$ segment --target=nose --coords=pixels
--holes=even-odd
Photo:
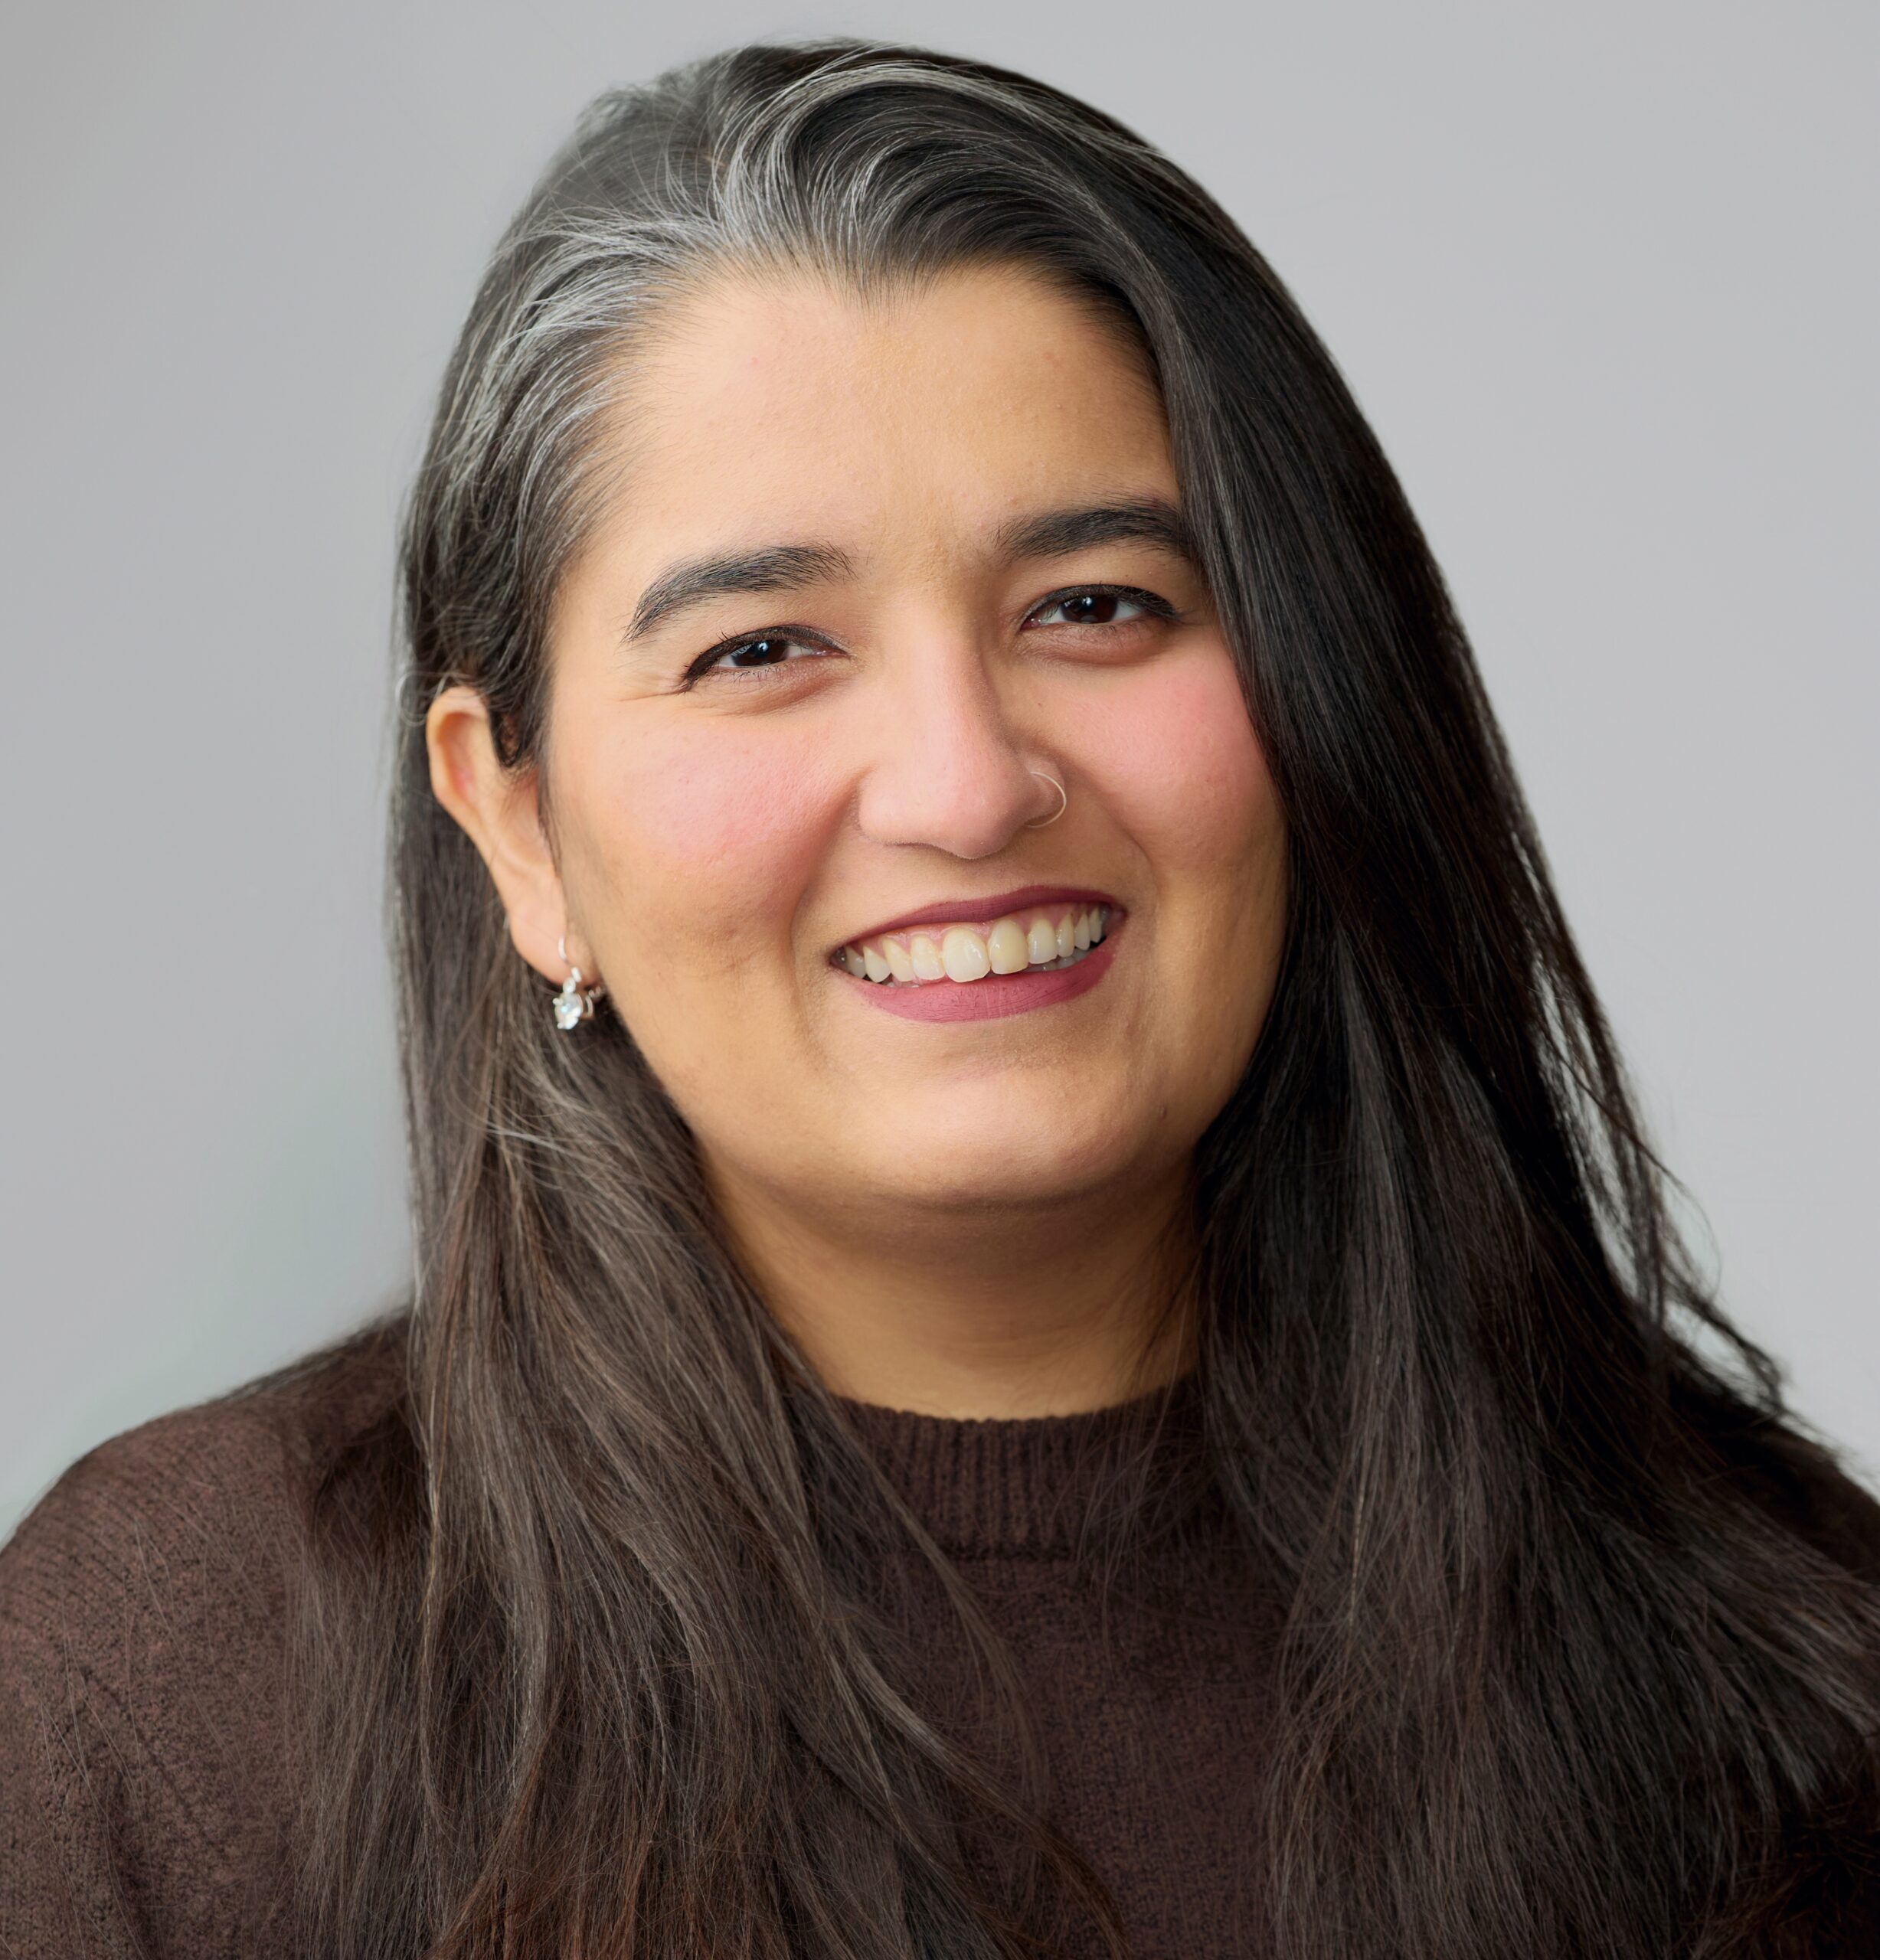
[[[858,796],[858,822],[869,840],[882,844],[927,845],[968,861],[994,855],[1026,824],[1041,822],[1061,807],[1058,792],[1032,770],[1044,766],[1061,779],[1064,773],[1018,727],[1009,695],[1021,685],[1015,676],[992,671],[965,633],[901,647],[899,658],[887,663],[881,686],[868,709],[877,724],[868,731],[868,761]]]

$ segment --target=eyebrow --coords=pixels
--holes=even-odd
[[[621,638],[623,647],[639,641],[682,612],[718,596],[790,592],[852,574],[854,566],[848,554],[832,544],[775,544],[742,553],[716,554],[679,562],[655,577],[642,595]],[[1169,550],[1196,567],[1200,560],[1192,533],[1178,507],[1163,498],[1145,497],[1039,513],[1006,521],[995,534],[995,554],[1004,563],[1066,556],[1093,546],[1122,541],[1143,541]]]

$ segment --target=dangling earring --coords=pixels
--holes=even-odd
[[[558,953],[564,963],[570,965],[569,975],[552,1002],[557,1027],[563,1031],[572,1031],[583,1020],[592,1018],[594,1001],[605,995],[604,984],[597,982],[584,988],[580,969],[567,961],[564,936],[558,941]]]

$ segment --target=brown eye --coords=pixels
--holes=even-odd
[[[821,657],[824,649],[794,631],[773,630],[734,641],[723,642],[701,655],[687,671],[682,684],[688,688],[702,679],[721,680],[724,676],[748,675],[758,679],[787,665],[803,665],[803,659],[792,659],[792,653]]]
[[[725,656],[734,668],[760,667],[778,664],[786,658],[790,641],[773,638],[760,638],[727,651]]]
[[[1115,617],[1120,603],[1115,594],[1087,594],[1064,603],[1061,609],[1067,620],[1074,623],[1107,623]]]
[[[1026,622],[1029,626],[1101,626],[1132,622],[1139,617],[1169,617],[1172,610],[1151,594],[1110,588],[1092,588],[1061,595],[1045,602],[1030,615]]]

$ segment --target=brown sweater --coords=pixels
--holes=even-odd
[[[297,1491],[314,1463],[383,1404],[390,1383],[328,1377],[170,1415],[106,1443],[67,1471],[0,1553],[0,1954],[16,1960],[212,1960],[287,1954],[291,1793],[284,1769],[283,1628]],[[1257,1735],[1273,1610],[1226,1549],[1223,1514],[1208,1499],[1141,1571],[1111,1588],[1110,1612],[1100,1615],[1072,1540],[1101,1461],[1088,1446],[1139,1420],[1143,1403],[1077,1416],[998,1421],[954,1420],[852,1403],[846,1405],[885,1468],[973,1584],[1023,1669],[1054,1777],[1054,1816],[1112,1886],[1144,1960],[1201,1960],[1243,1954],[1238,1889],[1249,1868],[1237,1766]],[[1185,1383],[1157,1450],[1172,1488],[1198,1461],[1194,1397]],[[943,1710],[958,1657],[940,1652],[924,1686]]]
[[[384,1403],[387,1381],[328,1375],[170,1416],[110,1442],[70,1468],[0,1552],[0,1953],[10,1960],[256,1960],[293,1951],[287,1919],[289,1818],[283,1628],[297,1491],[312,1464]],[[1259,1743],[1276,1611],[1231,1539],[1218,1498],[1176,1475],[1171,1487],[1201,1491],[1185,1525],[1101,1612],[1071,1534],[1091,1493],[1090,1444],[1139,1419],[1144,1403],[1070,1416],[982,1423],[849,1404],[872,1449],[970,1579],[1023,1669],[1053,1774],[1053,1814],[1112,1887],[1141,1960],[1224,1960],[1252,1952],[1254,1855],[1244,1762]],[[1198,1463],[1192,1383],[1183,1384],[1158,1451],[1171,1474]],[[1857,1535],[1871,1550],[1880,1513],[1852,1488]],[[943,1705],[953,1664],[939,1650],[931,1679]]]

